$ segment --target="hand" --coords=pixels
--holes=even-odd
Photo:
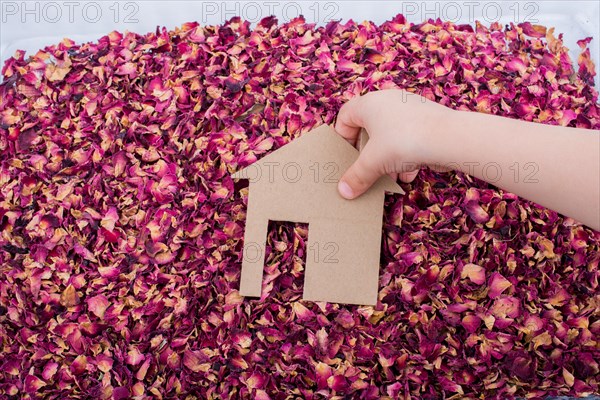
[[[426,164],[431,160],[431,147],[435,136],[446,118],[452,110],[418,95],[401,90],[392,90],[375,91],[351,100],[343,106],[338,114],[334,129],[354,146],[362,126],[369,133],[369,140],[361,151],[357,160],[343,175],[338,185],[338,189],[343,198],[352,199],[364,194],[383,174],[389,174],[394,179],[400,178],[403,182],[410,182],[415,178],[421,165]]]
[[[600,136],[596,130],[530,122],[483,113],[453,110],[417,95],[400,90],[383,90],[353,99],[342,107],[337,117],[335,130],[352,144],[356,142],[361,126],[366,129],[370,137],[356,161],[339,180],[338,189],[343,197],[350,199],[360,196],[383,174],[398,175],[405,182],[414,179],[421,165],[447,170],[439,166],[449,166],[532,201],[583,222],[593,229],[600,230]],[[534,166],[535,176],[523,177],[524,166]]]

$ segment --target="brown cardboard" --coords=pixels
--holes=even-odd
[[[368,192],[353,200],[347,200],[341,197],[337,190],[337,184],[342,175],[358,157],[358,150],[337,134],[331,126],[322,125],[234,174],[235,179],[250,179],[242,265],[240,292],[243,296],[260,297],[261,293],[268,220],[308,223],[308,237],[303,298],[307,300],[366,305],[375,305],[377,300],[384,197],[386,192],[404,193],[400,186],[388,176],[381,177]],[[359,147],[363,147],[368,136],[362,131],[359,140]]]

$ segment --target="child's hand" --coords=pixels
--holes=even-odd
[[[593,229],[600,230],[600,134],[595,130],[529,122],[484,113],[453,110],[414,94],[399,90],[383,90],[353,99],[341,108],[335,128],[338,133],[353,144],[363,126],[371,136],[356,161],[339,180],[338,189],[343,197],[351,199],[361,195],[383,174],[399,174],[402,181],[410,181],[417,175],[419,166],[426,165],[441,170],[440,166],[446,166],[461,171],[585,223]]]
[[[338,189],[341,195],[349,200],[366,192],[377,179],[385,174],[390,174],[395,180],[399,176],[402,181],[409,182],[415,178],[421,165],[430,161],[430,143],[436,142],[428,139],[436,134],[439,126],[443,126],[443,119],[447,117],[451,110],[421,96],[400,90],[384,90],[370,93],[351,100],[342,107],[337,117],[335,130],[354,146],[361,127],[365,128],[369,134],[369,140],[361,152],[356,162],[348,169],[339,182]]]

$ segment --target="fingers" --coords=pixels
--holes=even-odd
[[[364,126],[362,119],[362,114],[360,105],[361,101],[361,97],[355,97],[343,105],[338,114],[335,126],[336,132],[346,139],[349,142],[353,145],[355,145],[360,131],[360,128]]]
[[[353,199],[359,196],[368,190],[383,174],[383,168],[379,168],[375,162],[379,159],[375,153],[375,148],[372,141],[369,141],[360,153],[358,158],[343,175],[338,184],[338,190],[341,196],[347,199]]]
[[[405,183],[409,183],[413,181],[417,176],[419,172],[419,169],[415,169],[417,170],[407,172],[403,172],[399,173],[399,177],[401,181]]]

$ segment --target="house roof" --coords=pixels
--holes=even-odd
[[[358,156],[359,151],[355,148],[343,138],[329,125],[322,125],[317,128],[302,135],[298,138],[278,149],[270,153],[254,163],[260,166],[265,166],[269,163],[278,162],[283,163],[303,159],[300,155],[308,153],[314,153],[325,154],[328,162],[337,159],[350,159],[355,160]],[[380,178],[382,188],[387,192],[404,194],[402,188],[392,179],[387,175]],[[231,176],[235,179],[247,179],[251,165],[238,171]]]

